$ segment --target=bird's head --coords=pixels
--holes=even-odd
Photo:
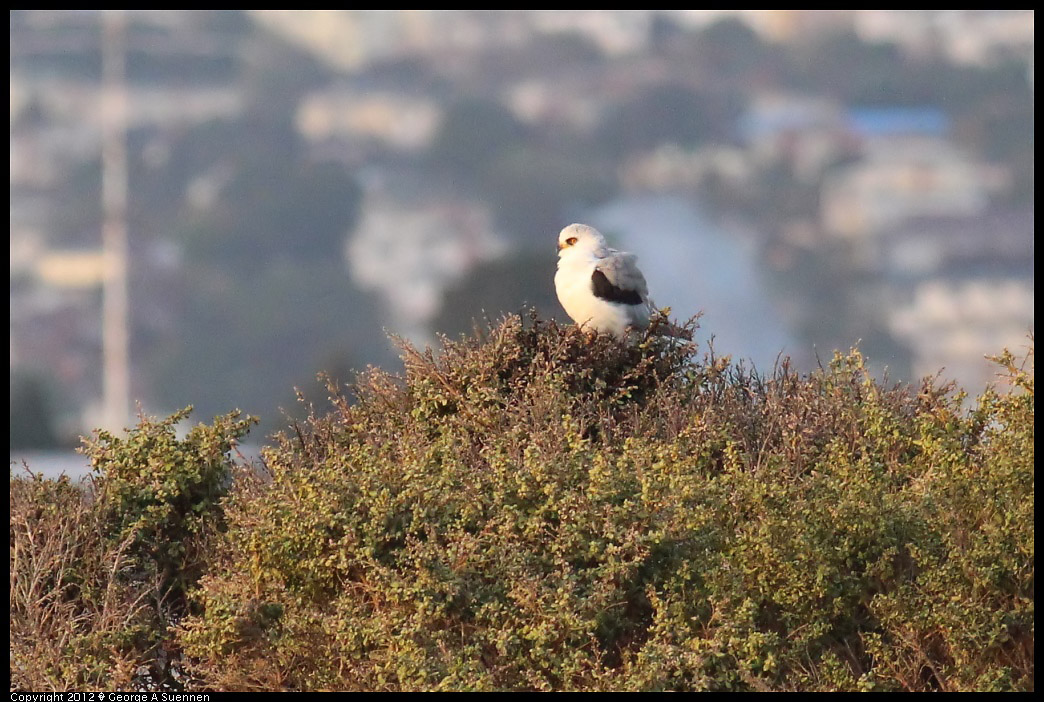
[[[558,251],[560,257],[571,251],[583,251],[593,254],[601,254],[606,249],[606,243],[602,234],[594,228],[585,224],[574,223],[562,229],[558,237]]]

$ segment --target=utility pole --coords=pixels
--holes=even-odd
[[[127,263],[128,255],[127,209],[128,189],[126,131],[127,116],[125,39],[126,35],[126,17],[123,10],[103,10],[102,154],[102,181],[103,215],[102,240],[104,267],[102,331],[104,430],[119,432],[128,425],[130,402]]]

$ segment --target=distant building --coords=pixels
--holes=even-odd
[[[407,151],[421,150],[429,145],[441,118],[441,109],[429,99],[388,92],[371,92],[361,93],[349,90],[329,89],[306,96],[298,108],[297,127],[301,134],[311,141],[344,140],[371,140],[396,149]]]
[[[996,367],[982,357],[999,353],[1006,347],[1018,354],[1027,344],[1026,336],[1034,326],[1033,282],[1034,220],[1032,209],[991,212],[975,217],[937,217],[913,219],[879,238],[880,251],[879,268],[888,282],[889,298],[885,306],[887,323],[894,337],[911,349],[913,368],[917,376],[931,375],[944,368],[943,378],[954,379],[973,394],[995,379]]]
[[[78,426],[96,426],[90,405],[101,394],[101,313],[98,290],[105,262],[94,246],[101,243],[100,217],[95,231],[90,223],[65,224],[58,201],[70,193],[69,175],[100,158],[105,99],[98,62],[104,40],[101,11],[51,11],[11,13],[10,189],[11,193],[11,365],[44,376],[61,388],[58,411],[71,418],[84,408],[85,424],[73,419]],[[180,11],[127,11],[126,118],[134,137],[146,133],[156,146],[145,147],[146,165],[160,167],[167,156],[161,135],[210,120],[236,116],[243,107],[244,87],[233,69],[242,46],[219,29],[207,29],[199,13]],[[144,267],[155,278],[158,267],[149,259]],[[84,244],[80,250],[62,249],[73,241]],[[150,325],[160,317],[149,310]],[[135,300],[135,309],[150,301]]]
[[[816,36],[826,33],[850,30],[853,22],[853,14],[858,11],[846,10],[747,10],[742,12],[741,17],[766,38],[772,41],[783,43],[797,41],[809,36]]]
[[[548,33],[569,32],[580,34],[591,40],[608,54],[615,55],[635,53],[645,48],[648,42],[653,10],[540,10],[527,12],[523,19],[532,23],[533,27],[539,31]]]
[[[907,107],[890,106],[886,107],[860,107],[848,109],[844,115],[844,127],[856,140],[871,144],[878,140],[910,137],[927,137],[942,139],[948,136],[951,126],[950,119],[943,110],[932,107]]]
[[[1029,212],[991,212],[991,201],[1011,183],[1005,169],[976,160],[949,140],[950,120],[938,109],[902,108],[853,109],[846,114],[847,130],[860,149],[861,160],[827,174],[820,195],[820,227],[829,235],[850,240],[860,264],[882,276],[882,297],[878,301],[891,336],[910,350],[913,376],[941,375],[975,394],[995,379],[996,370],[983,356],[998,354],[1006,347],[1018,353],[1033,322],[1033,214]]]
[[[90,55],[100,49],[102,38],[99,11],[31,11],[24,20],[30,29],[11,30],[11,185],[38,188],[50,187],[73,166],[98,156],[101,148],[104,94],[96,77],[92,77],[89,70],[81,77],[74,71],[53,71],[36,69],[35,63]],[[237,115],[243,108],[243,91],[234,81],[162,80],[145,82],[128,79],[126,86],[126,116],[128,128],[151,127],[173,129]],[[166,31],[148,35],[149,48],[163,60],[204,57],[232,61],[236,49],[189,26],[191,14],[180,11],[131,12],[135,24],[160,24]],[[144,43],[131,32],[129,43]]]
[[[597,82],[594,86],[588,77],[562,76],[559,80],[535,79],[524,80],[509,87],[506,92],[506,104],[517,118],[528,123],[558,124],[585,130],[593,128],[602,116],[607,101],[605,92]]]
[[[407,41],[404,18],[392,10],[378,10],[366,12],[355,12],[344,10],[252,10],[252,18],[272,31],[310,50],[329,64],[342,69],[355,69],[373,60],[392,57],[401,52]]]
[[[865,247],[869,239],[885,235],[908,220],[921,217],[975,217],[985,212],[992,197],[1010,186],[1010,173],[1002,167],[977,161],[950,140],[950,119],[940,110],[935,108],[882,107],[849,109],[844,116],[844,128],[850,142],[859,155],[858,161],[828,174],[823,183],[820,200],[820,225],[827,234],[861,241]]]
[[[348,242],[346,251],[349,270],[353,281],[359,288],[376,291],[385,302],[393,331],[418,344],[429,344],[434,341],[428,324],[442,306],[442,293],[480,263],[498,258],[506,252],[506,242],[495,234],[490,214],[485,207],[472,203],[437,199],[407,202],[383,192],[371,192],[365,200],[362,218]]]
[[[734,19],[744,23],[768,41],[781,43],[799,41],[809,36],[816,36],[825,33],[851,30],[853,23],[853,15],[859,11],[847,10],[666,10],[656,12],[669,16],[680,24],[690,27],[701,28],[709,24],[726,19]]]
[[[957,63],[971,65],[986,65],[1008,57],[1019,56],[1032,61],[1034,41],[1034,10],[865,10],[856,12],[853,18],[855,31],[865,42],[893,42],[916,54],[941,55]]]
[[[829,165],[856,152],[857,141],[848,128],[845,112],[839,103],[827,98],[791,94],[770,93],[756,95],[739,124],[740,134],[754,161],[762,166],[785,162],[791,166],[795,175],[807,181],[812,181]]]
[[[977,216],[986,211],[990,194],[1004,185],[1004,173],[974,160],[948,141],[931,137],[902,137],[875,139],[866,145],[862,160],[841,170],[824,181],[820,205],[821,226],[829,234],[843,238],[858,239],[876,235],[900,225],[908,219],[926,216]]]
[[[956,381],[973,395],[989,384],[997,381],[998,367],[983,358],[987,355],[997,355],[1007,348],[1017,355],[1024,355],[1034,323],[1034,295],[1032,278],[973,277],[964,279],[936,279],[917,284],[908,303],[892,310],[888,322],[892,333],[913,351],[913,374],[918,377],[934,375],[941,370],[943,379]]]
[[[519,44],[532,34],[525,22],[520,22],[517,14],[509,11],[369,10],[252,10],[250,15],[269,30],[286,38],[309,51],[334,68],[349,71],[358,70],[376,62],[397,59],[410,56],[471,51],[485,46]]]
[[[1032,280],[1034,244],[1034,213],[1032,209],[992,210],[976,217],[941,216],[910,219],[900,226],[878,237],[879,269],[894,285],[899,286],[933,277],[978,275],[1010,277],[1023,276]]]
[[[727,146],[714,146],[695,149],[688,149],[675,144],[665,144],[651,150],[637,155],[621,165],[618,173],[619,179],[624,188],[631,192],[690,192],[698,190],[709,178],[719,179],[731,187],[742,188],[753,178],[754,170],[747,155],[741,149]]]
[[[37,276],[44,285],[62,289],[99,289],[105,277],[105,259],[101,250],[53,250],[40,257],[36,264],[35,271]]]

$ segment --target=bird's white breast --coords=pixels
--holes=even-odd
[[[578,255],[565,255],[560,258],[555,278],[556,293],[560,302],[567,313],[579,326],[623,337],[629,326],[643,326],[648,323],[648,315],[636,314],[636,309],[645,307],[608,302],[595,296],[592,289],[591,276],[599,259],[590,256]]]

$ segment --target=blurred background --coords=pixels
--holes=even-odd
[[[877,372],[899,382],[941,373],[975,393],[996,377],[984,354],[1025,350],[1033,323],[1033,11],[40,11],[11,11],[11,457],[43,469],[93,428],[128,426],[138,409],[157,416],[193,403],[197,422],[236,408],[262,417],[257,442],[302,412],[293,389],[318,402],[326,396],[314,378],[321,370],[344,382],[369,364],[400,368],[388,331],[421,345],[470,331],[475,320],[534,305],[542,316],[567,321],[553,294],[556,233],[574,220],[596,225],[618,247],[637,253],[655,301],[682,319],[703,311],[697,341],[768,371],[781,353],[805,371],[858,343]]]

